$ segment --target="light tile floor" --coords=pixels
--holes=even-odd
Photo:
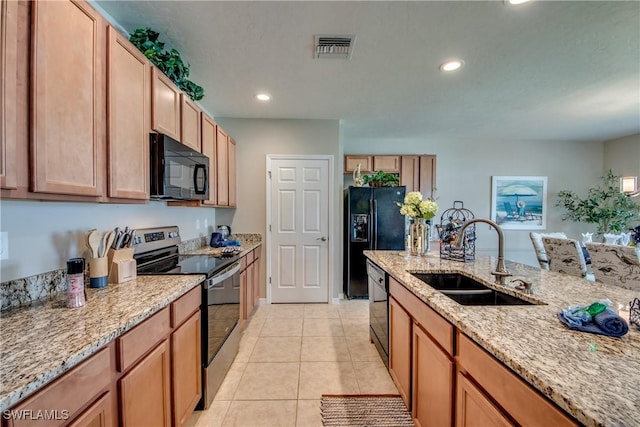
[[[321,394],[398,394],[397,390],[373,344],[369,342],[368,300],[352,300],[333,305],[323,304],[260,305],[243,332],[239,352],[212,404],[206,411],[195,411],[187,423],[191,427],[239,426],[244,427],[309,427],[322,426],[320,411]]]

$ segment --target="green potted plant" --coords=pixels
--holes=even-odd
[[[175,49],[168,51],[164,50],[164,43],[159,41],[159,33],[148,28],[142,29],[136,29],[130,36],[129,40],[155,65],[166,75],[184,92],[193,100],[197,101],[204,97],[204,91],[202,87],[194,83],[187,78],[190,72],[190,67],[182,61],[180,53]]]
[[[601,235],[608,233],[619,233],[627,231],[632,225],[640,220],[640,205],[620,191],[619,179],[610,169],[606,175],[602,177],[602,185],[589,189],[585,198],[581,198],[574,191],[564,190],[559,192],[556,205],[568,211],[561,219],[597,224],[597,232]]]
[[[383,171],[376,171],[375,174],[363,176],[363,181],[371,187],[394,187],[399,185],[399,175],[391,173],[387,173]]]

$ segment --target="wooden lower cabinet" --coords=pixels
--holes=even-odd
[[[412,357],[411,348],[412,320],[408,313],[403,309],[393,297],[389,297],[389,372],[396,385],[403,400],[408,409],[411,410],[411,361]]]
[[[514,426],[507,417],[462,373],[458,373],[457,380],[456,413],[456,427],[487,427],[491,426],[502,427]]]
[[[171,392],[170,367],[170,347],[168,339],[164,341],[145,357],[120,380],[120,409],[121,419],[123,427],[144,426],[171,427],[171,411],[170,396]]]
[[[117,416],[113,412],[113,408],[112,401],[114,397],[111,392],[107,392],[70,424],[69,427],[108,427],[113,426]]]
[[[414,323],[413,327],[412,344],[413,349],[412,366],[412,416],[417,427],[425,427],[429,426],[438,427],[453,426],[455,363],[450,356],[439,348],[419,325]]]
[[[173,412],[174,426],[182,426],[191,414],[202,395],[201,345],[201,316],[199,310],[171,334],[172,377],[173,381]]]
[[[50,414],[50,419],[41,419],[35,420],[28,417],[4,419],[4,426],[10,427],[31,426],[63,426],[70,420],[79,417],[88,421],[92,418],[96,418],[97,412],[92,412],[93,405],[86,409],[82,410],[98,398],[101,394],[108,393],[115,354],[111,346],[101,350],[82,363],[61,376],[41,390],[14,406],[11,410],[18,413],[28,414],[37,414],[46,411]],[[106,425],[114,425],[114,417],[109,417],[113,407],[109,399],[108,407],[102,410],[105,414],[102,420],[112,422]],[[81,423],[77,425],[92,425],[91,423],[85,424]]]
[[[493,356],[460,331],[411,292],[394,278],[389,278],[389,372],[418,427],[466,427],[471,426],[480,427],[520,425],[530,427],[575,427],[580,424],[576,421]]]

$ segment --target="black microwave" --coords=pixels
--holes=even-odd
[[[151,199],[198,200],[205,200],[209,198],[209,158],[202,154],[164,134],[151,133],[150,138],[150,158],[151,166],[150,195]]]

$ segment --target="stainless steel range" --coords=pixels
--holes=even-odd
[[[237,253],[226,253],[222,256],[200,255],[182,255],[177,251],[180,240],[178,226],[141,229],[135,230],[133,238],[134,256],[137,262],[137,274],[142,275],[164,275],[203,274],[206,278],[202,285],[202,332],[202,351],[203,397],[197,407],[201,409],[209,407],[238,351],[240,332],[237,326],[240,318],[240,281],[239,277],[240,263]]]

